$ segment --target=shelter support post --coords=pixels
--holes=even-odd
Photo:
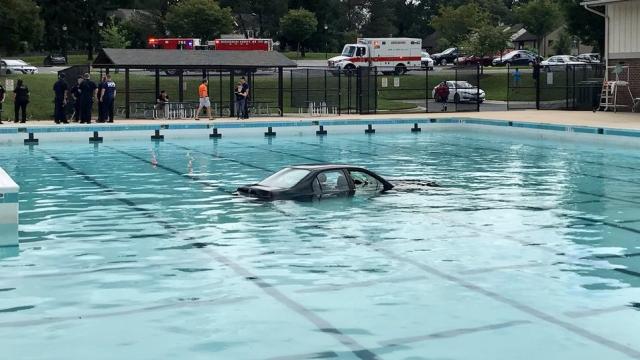
[[[157,96],[160,92],[160,71],[159,69],[155,69],[155,95]]]
[[[235,74],[233,69],[230,70],[230,74],[229,93],[229,101],[230,117],[234,117],[236,115],[235,112],[235,105],[234,101],[235,97],[234,91],[235,81]]]
[[[183,102],[184,100],[184,75],[182,70],[179,70],[178,76],[179,80],[178,88],[179,96],[179,102]]]

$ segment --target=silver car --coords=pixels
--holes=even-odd
[[[38,69],[34,66],[30,65],[22,60],[16,59],[0,59],[0,73],[5,74],[38,74]]]

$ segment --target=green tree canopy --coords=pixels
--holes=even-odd
[[[396,18],[393,5],[393,1],[389,0],[370,0],[368,9],[369,13],[369,17],[362,29],[362,33],[367,37],[387,37],[394,36],[398,30],[391,21]]]
[[[432,26],[439,32],[442,39],[443,45],[448,44],[448,45],[459,46],[464,39],[472,32],[473,28],[480,24],[489,23],[488,14],[484,11],[475,3],[469,3],[456,8],[449,6],[442,6],[439,11],[439,14],[432,19]]]
[[[585,43],[596,47],[601,52],[604,50],[605,32],[604,18],[586,10],[579,4],[584,0],[560,0],[560,7],[569,33],[578,37]]]
[[[541,47],[542,42],[542,38],[552,31],[558,26],[560,19],[560,13],[557,4],[551,0],[531,0],[516,7],[516,13],[517,17],[527,31],[536,36],[538,41],[537,42],[541,53],[544,53],[544,47]]]
[[[218,37],[222,34],[231,32],[233,28],[233,24],[234,20],[230,8],[221,8],[218,3],[212,0],[184,0],[169,8],[166,18],[166,26],[173,36],[189,38],[200,38],[202,41],[211,40]]]
[[[162,27],[162,19],[153,13],[141,12],[136,12],[132,17],[121,24],[123,30],[126,31],[127,39],[130,43],[130,46],[134,48],[144,48],[147,46],[147,42],[150,37],[162,36],[164,33]]]
[[[313,12],[303,9],[298,10],[290,10],[285,16],[281,18],[280,23],[281,30],[285,38],[288,40],[296,43],[299,52],[303,42],[311,36],[316,30],[318,22]]]
[[[0,47],[10,54],[20,50],[27,50],[24,45],[32,48],[39,45],[43,34],[44,23],[39,16],[40,9],[33,0],[0,0]]]
[[[127,40],[127,32],[120,26],[113,24],[105,27],[100,31],[100,35],[102,39],[101,42],[102,47],[107,48],[126,48],[131,45],[131,41]]]
[[[494,26],[488,23],[482,23],[472,29],[472,31],[462,43],[462,47],[466,54],[480,56],[491,56],[505,49],[509,40],[511,33],[506,31],[503,27]]]

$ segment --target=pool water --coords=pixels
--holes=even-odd
[[[289,131],[270,139],[229,130],[219,141],[187,136],[150,144],[147,134],[136,140],[109,141],[97,146],[78,141],[43,141],[37,146],[0,146],[0,164],[20,185],[20,254],[4,249],[0,261],[0,347],[3,359],[325,359],[640,359],[640,153],[634,148],[587,141],[546,140],[523,132],[487,133],[474,126],[410,132],[406,129],[381,129],[374,135],[330,129],[326,138]],[[373,197],[364,196],[304,203],[284,201],[270,203],[249,201],[231,194],[237,186],[252,183],[289,164],[320,162],[352,163],[364,166],[388,178],[437,181],[443,187],[397,191]]]

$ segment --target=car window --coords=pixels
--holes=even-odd
[[[315,187],[317,186],[322,194],[333,194],[341,192],[349,191],[349,185],[348,181],[344,175],[344,172],[340,170],[331,170],[327,171],[324,171],[318,174],[314,183],[317,181],[317,184],[314,184],[314,192],[316,191]]]
[[[270,176],[258,183],[258,185],[285,189],[291,187],[295,185],[307,175],[310,171],[305,169],[285,168]]]
[[[358,47],[356,56],[363,57],[361,56],[366,56],[366,48],[362,47]]]
[[[355,48],[357,47],[353,46],[345,46],[341,55],[343,56],[347,56],[349,57],[353,56],[354,53],[356,49]]]
[[[372,176],[364,172],[358,171],[350,171],[351,177],[354,183],[356,194],[363,193],[367,193],[378,192],[383,191],[384,187],[382,183]]]
[[[563,58],[557,58],[555,62],[559,63],[563,63],[565,62]]]
[[[455,48],[449,48],[445,50],[445,52],[444,50],[442,54],[446,54],[445,55],[452,53],[457,49]]]

